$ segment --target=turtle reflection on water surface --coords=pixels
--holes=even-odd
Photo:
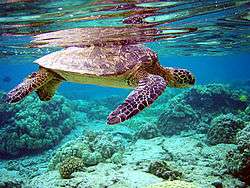
[[[108,47],[93,46],[84,48],[76,47],[70,47],[47,55],[35,61],[40,66],[38,71],[31,74],[5,96],[5,101],[9,103],[14,103],[19,101],[32,92],[35,91],[43,102],[51,99],[60,84],[64,81],[76,82],[83,84],[92,84],[120,88],[135,88],[125,100],[122,104],[117,107],[114,111],[110,113],[107,119],[107,124],[116,124],[125,121],[138,113],[146,107],[150,105],[160,96],[167,86],[180,88],[190,86],[194,84],[195,80],[194,76],[188,71],[184,69],[164,68],[159,63],[156,53],[144,46],[139,45],[116,45]]]

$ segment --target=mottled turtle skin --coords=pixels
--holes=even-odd
[[[92,84],[120,88],[134,88],[125,101],[120,105],[108,116],[107,124],[116,124],[125,121],[138,113],[146,107],[150,106],[162,93],[167,86],[172,87],[188,87],[194,84],[195,80],[192,74],[188,71],[184,69],[165,68],[160,65],[156,53],[150,49],[142,45],[117,45],[113,47],[105,47],[93,46],[82,48],[76,47],[72,47],[49,54],[35,61],[40,67],[38,71],[29,76],[6,95],[5,102],[12,103],[18,102],[33,91],[36,91],[40,99],[44,101],[50,100],[60,84],[64,81],[75,82],[83,84]]]

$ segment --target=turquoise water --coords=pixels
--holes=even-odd
[[[250,87],[249,2],[241,0],[222,1],[172,1],[142,0],[68,1],[1,0],[0,5],[0,116],[0,187],[59,188],[63,187],[72,188],[100,188],[107,187],[125,188],[173,187],[180,188],[202,187],[230,188],[250,186]],[[188,88],[171,88],[171,82],[167,82],[165,91],[152,105],[136,115],[123,122],[113,126],[107,125],[107,118],[126,98],[133,88],[118,88],[99,85],[86,85],[64,81],[50,101],[41,101],[34,91],[17,103],[9,104],[4,101],[7,93],[33,72],[38,71],[39,65],[32,62],[48,54],[73,47],[86,50],[95,47],[99,49],[117,49],[121,46],[134,46],[143,44],[157,54],[160,65],[164,67],[176,67],[190,70],[196,79],[195,85]],[[99,53],[89,59],[100,57]]]

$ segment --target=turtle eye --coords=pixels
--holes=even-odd
[[[195,77],[192,76],[189,83],[191,84],[189,85],[194,85],[195,83]]]

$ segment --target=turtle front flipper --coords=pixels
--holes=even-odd
[[[23,82],[16,86],[16,87],[6,94],[4,98],[5,102],[10,103],[15,103],[19,101],[25,97],[33,91],[39,88],[54,78],[54,74],[46,70],[41,68],[38,72],[35,72],[30,75],[25,79],[24,78]]]
[[[38,95],[40,100],[43,101],[47,101],[49,100],[54,96],[55,92],[59,86],[61,82],[61,80],[59,79],[53,79],[51,80],[42,86],[38,89],[36,91],[37,95]]]
[[[138,85],[135,89],[135,90],[131,92],[124,102],[124,103],[120,105],[109,115],[107,119],[107,123],[111,125],[115,124],[120,123],[130,118],[135,115],[141,111],[146,107],[150,106],[162,93],[165,89],[167,84],[165,80],[161,76],[149,74],[145,77],[139,81]]]

